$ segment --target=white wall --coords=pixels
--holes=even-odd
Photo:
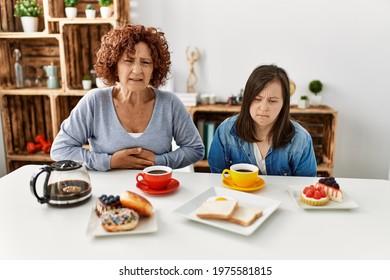
[[[324,82],[323,103],[334,107],[339,113],[336,141],[335,168],[335,176],[341,177],[374,178],[388,178],[390,158],[390,104],[390,91],[389,87],[390,75],[390,1],[385,0],[198,0],[143,0],[138,3],[137,10],[138,14],[137,23],[159,27],[165,32],[172,52],[173,70],[176,91],[185,91],[186,79],[189,69],[185,54],[186,46],[197,46],[203,54],[201,61],[195,66],[199,79],[197,86],[199,92],[216,94],[219,100],[226,100],[229,94],[238,92],[245,84],[247,78],[255,66],[266,63],[274,63],[286,69],[298,88],[291,101],[296,103],[300,95],[309,94],[307,86],[312,79],[319,79]]]

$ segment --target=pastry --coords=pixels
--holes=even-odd
[[[96,214],[99,216],[105,211],[111,210],[118,209],[122,207],[119,196],[115,196],[111,195],[108,196],[104,194],[97,198],[95,209]]]
[[[320,206],[325,205],[329,202],[329,198],[326,193],[322,186],[318,186],[311,185],[306,187],[305,187],[303,191],[300,195],[300,200],[304,203],[314,206]]]
[[[142,196],[130,191],[126,191],[120,195],[120,201],[122,205],[128,208],[133,209],[143,216],[148,216],[146,217],[152,216],[154,211],[153,208],[152,204],[146,199]]]
[[[319,179],[319,182],[315,185],[320,186],[322,186],[325,191],[330,199],[333,201],[339,202],[343,202],[343,193],[338,183],[335,179],[334,177],[327,177]]]
[[[102,213],[100,217],[101,222],[104,229],[109,232],[128,231],[133,229],[138,226],[139,218],[139,214],[135,210],[126,208],[121,208],[113,210],[109,210]]]

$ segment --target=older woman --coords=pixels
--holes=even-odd
[[[249,77],[244,90],[242,106],[239,115],[226,119],[217,129],[210,150],[208,161],[212,172],[221,172],[235,163],[250,163],[258,166],[261,174],[268,175],[301,176],[316,176],[317,166],[311,136],[303,127],[296,122],[291,120],[289,114],[290,100],[289,79],[285,70],[274,65],[263,65],[256,68]]]
[[[102,38],[101,46],[97,53],[97,61],[95,67],[97,76],[102,78],[109,87],[93,89],[82,98],[66,120],[62,123],[60,132],[55,139],[51,151],[51,156],[54,161],[69,159],[83,161],[89,169],[104,171],[117,168],[141,169],[153,165],[165,165],[174,168],[179,168],[192,164],[204,157],[204,146],[196,128],[188,113],[182,103],[174,94],[156,89],[165,83],[170,67],[170,55],[164,33],[154,28],[148,28],[141,25],[126,25],[128,26],[114,28]],[[172,151],[172,138],[178,144],[179,149]],[[82,148],[88,141],[90,149]]]

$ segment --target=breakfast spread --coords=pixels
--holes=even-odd
[[[152,216],[154,211],[153,207],[149,201],[143,197],[135,193],[128,191],[126,191],[119,196],[109,195],[104,194],[99,197],[96,202],[95,209],[96,214],[100,217],[101,224],[104,229],[109,232],[128,231],[137,227],[141,216],[148,217]]]
[[[224,220],[230,222],[235,223],[242,226],[249,226],[262,215],[263,211],[255,207],[245,206],[239,205],[235,199],[229,197],[219,196],[221,197],[214,196],[207,199],[196,211],[197,217],[204,219],[217,219]]]
[[[322,206],[327,204],[330,200],[338,202],[343,202],[343,193],[340,189],[340,187],[334,177],[326,177],[320,179],[315,185],[311,185],[304,188],[304,189],[300,195],[300,200],[305,203],[309,205],[316,206]]]

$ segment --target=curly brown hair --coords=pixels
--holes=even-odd
[[[165,84],[168,75],[170,71],[170,67],[171,63],[170,58],[170,53],[168,49],[168,44],[162,31],[160,31],[153,27],[146,27],[142,25],[138,25],[128,24],[130,25],[119,26],[111,30],[102,37],[100,49],[96,52],[97,58],[95,66],[96,75],[104,80],[107,85],[112,85],[119,81],[117,70],[117,65],[120,59],[125,52],[128,55],[135,53],[135,45],[140,42],[146,43],[150,49],[153,62],[153,71],[150,83],[153,87],[158,87]]]

